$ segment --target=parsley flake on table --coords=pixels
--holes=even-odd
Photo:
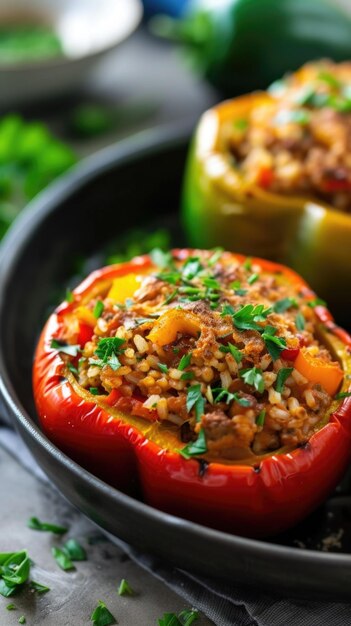
[[[23,615],[18,619],[18,623],[22,625],[26,623],[26,619],[24,615]]]
[[[97,347],[94,354],[99,358],[97,360],[92,358],[89,359],[89,363],[96,366],[101,367],[108,366],[115,371],[121,367],[121,364],[118,358],[118,356],[124,352],[124,349],[120,347],[125,343],[124,339],[117,337],[104,337],[99,340]]]
[[[94,626],[111,626],[118,623],[115,617],[111,613],[108,609],[105,603],[99,600],[97,606],[92,613],[90,619]]]
[[[75,569],[75,567],[70,557],[61,549],[56,547],[52,547],[51,551],[53,557],[60,568],[65,571],[70,571]]]
[[[83,561],[87,560],[87,557],[85,549],[75,539],[71,538],[63,545],[62,550],[72,561]]]
[[[12,603],[11,603],[6,606],[6,610],[10,611],[15,610],[16,610],[16,605]]]
[[[68,528],[54,524],[46,522],[42,522],[36,517],[31,517],[27,523],[28,528],[39,531],[50,532],[60,535],[65,534],[68,530]]]
[[[50,591],[50,588],[47,586],[37,582],[38,581],[31,581],[30,584],[30,588],[40,594],[46,593],[46,592]]]
[[[26,550],[22,550],[18,552],[8,553],[0,553],[0,594],[5,597],[9,597],[18,591],[21,587],[28,579],[30,571],[30,567],[31,563]]]
[[[135,593],[133,589],[130,585],[127,580],[123,578],[120,583],[118,589],[118,595],[123,596],[127,596],[125,595],[131,596],[135,595]]]
[[[159,618],[158,622],[158,626],[190,626],[194,621],[199,619],[199,612],[195,609],[188,609],[182,611],[177,615],[174,613],[165,613],[162,618]]]

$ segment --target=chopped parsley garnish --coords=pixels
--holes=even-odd
[[[264,392],[265,385],[261,369],[254,367],[252,368],[248,368],[240,370],[239,374],[246,384],[252,386],[260,393]]]
[[[37,592],[37,593],[42,594],[47,592],[51,590],[50,589],[48,586],[42,584],[35,581],[31,581],[30,584],[30,588]]]
[[[300,312],[296,314],[295,321],[295,322],[297,330],[303,331],[305,328],[305,319],[302,313]]]
[[[199,430],[198,438],[194,441],[189,443],[183,448],[179,452],[184,458],[189,459],[193,456],[203,454],[207,452],[207,446],[205,433],[204,429]]]
[[[273,360],[277,360],[282,352],[286,347],[286,340],[283,338],[275,336],[275,334],[271,331],[275,331],[275,329],[271,327],[267,328],[267,326],[264,333],[263,331],[262,338],[264,339],[267,350],[272,358]]]
[[[281,368],[278,372],[275,387],[276,391],[280,393],[281,392],[283,391],[285,383],[288,378],[294,369],[292,367],[290,368]]]
[[[247,257],[243,263],[243,267],[248,271],[250,271],[252,268],[252,259],[249,257]]]
[[[126,579],[122,579],[119,585],[118,590],[118,595],[123,596],[127,595],[131,596],[135,594],[134,590],[133,589],[130,585]]]
[[[235,295],[243,296],[246,295],[246,294],[248,290],[246,289],[241,288],[241,284],[239,280],[235,280],[230,284],[230,288],[234,291]]]
[[[194,609],[184,610],[177,615],[174,613],[165,613],[162,618],[159,618],[158,622],[158,626],[190,626],[194,621],[199,619],[199,612]]]
[[[106,604],[99,599],[97,606],[92,613],[90,619],[94,626],[111,626],[118,623],[116,619],[110,612],[107,608]]]
[[[237,393],[233,393],[228,390],[229,389],[217,388],[212,389],[214,401],[215,403],[224,402],[227,404],[229,404],[233,401],[237,402],[240,405],[244,407],[249,407],[251,403],[247,398],[242,397]]]
[[[254,273],[250,275],[247,281],[249,285],[251,285],[255,283],[258,280],[259,276],[257,273]]]
[[[221,345],[219,349],[220,351],[226,353],[230,353],[238,364],[242,361],[243,355],[241,351],[233,344],[229,343],[225,345]]]
[[[240,330],[256,330],[261,332],[263,329],[259,326],[257,322],[265,320],[272,310],[271,308],[265,308],[262,304],[256,305],[248,304],[235,311],[231,305],[225,304],[223,307],[221,316],[230,315],[232,318],[234,326]]]
[[[191,380],[195,378],[195,375],[193,371],[186,371],[188,372],[183,372],[183,373],[180,378],[180,380]]]
[[[73,365],[74,364],[70,361],[67,362],[67,367],[69,371],[75,375],[78,375],[78,369]]]
[[[153,263],[161,269],[172,268],[174,263],[173,262],[173,258],[171,252],[168,251],[166,252],[159,248],[155,248],[150,252],[150,256]]]
[[[239,119],[234,120],[233,125],[235,129],[243,131],[246,130],[248,128],[249,124],[248,120],[243,118],[239,118]]]
[[[287,297],[282,299],[275,302],[273,306],[273,308],[274,312],[278,313],[282,313],[293,307],[297,307],[297,303],[295,298]]]
[[[340,89],[342,85],[342,84],[335,76],[330,73],[326,71],[323,71],[319,72],[318,77],[319,80],[324,82],[334,89]]]
[[[51,532],[60,535],[65,534],[68,530],[68,528],[54,524],[46,522],[42,522],[36,517],[31,517],[27,523],[28,528],[39,531]]]
[[[70,557],[61,549],[56,547],[52,547],[51,551],[53,557],[58,565],[62,570],[67,571],[73,570],[76,568],[75,567]]]
[[[104,310],[104,304],[102,300],[97,300],[94,307],[93,312],[94,317],[97,319],[100,317]]]
[[[221,257],[221,256],[224,251],[224,249],[220,247],[216,247],[218,248],[215,248],[213,253],[211,257],[210,257],[208,261],[208,265],[211,266],[215,265]]]
[[[187,367],[188,367],[191,361],[192,353],[190,352],[181,357],[178,367],[178,369],[182,371]]]
[[[90,386],[89,391],[92,395],[99,395],[100,391],[99,393],[99,388],[95,387],[91,387]]]
[[[315,298],[313,299],[308,301],[307,304],[309,307],[314,308],[317,306],[327,306],[327,304],[323,299],[319,298]]]
[[[71,538],[63,545],[62,550],[68,557],[72,561],[83,561],[87,560],[86,550],[81,546],[77,540]]]
[[[168,372],[168,367],[167,365],[162,363],[158,363],[158,367],[162,373],[167,374]]]
[[[167,297],[163,303],[163,305],[167,305],[168,304],[175,298],[178,293],[178,289],[175,289],[175,290],[171,292],[171,294]]]
[[[205,401],[202,395],[201,388],[201,384],[191,385],[188,390],[187,395],[186,407],[188,412],[195,408],[196,421],[200,421],[202,415],[204,411]]]
[[[349,397],[351,397],[351,391],[349,392],[340,392],[335,395],[334,398],[335,399],[337,400],[342,399]]]
[[[310,121],[310,115],[308,111],[300,109],[296,109],[292,110],[287,109],[285,110],[280,110],[274,119],[275,124],[279,126],[285,124],[294,123],[302,125],[307,125]]]
[[[125,343],[124,339],[116,337],[105,337],[100,339],[95,350],[95,354],[98,358],[98,360],[94,359],[89,359],[89,363],[101,367],[108,366],[115,371],[121,366],[118,356],[124,352],[124,349],[120,347]]]
[[[70,303],[74,301],[74,295],[72,291],[68,289],[66,289],[66,291],[65,300],[69,303]]]
[[[264,426],[265,418],[266,414],[266,410],[264,409],[260,411],[260,412],[256,418],[256,425],[262,427]]]
[[[50,348],[58,350],[59,352],[67,354],[67,355],[75,357],[80,351],[80,346],[78,345],[71,345],[64,342],[60,340],[54,339],[52,339],[50,344]]]
[[[203,267],[198,257],[189,257],[184,264],[182,270],[182,277],[188,280],[191,280],[200,273],[203,269]]]

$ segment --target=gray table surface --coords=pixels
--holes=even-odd
[[[33,578],[51,587],[52,591],[41,596],[27,592],[13,599],[0,598],[0,626],[17,624],[20,615],[25,614],[27,626],[82,626],[90,623],[90,615],[98,600],[105,601],[121,626],[152,626],[164,612],[178,612],[187,607],[185,602],[169,589],[126,557],[121,549],[105,540],[89,546],[88,538],[97,536],[97,530],[76,511],[51,487],[42,483],[21,466],[4,451],[0,449],[0,526],[1,532],[0,551],[9,551],[27,548],[34,563]],[[167,124],[173,121],[196,119],[215,99],[214,92],[187,71],[174,50],[153,40],[144,31],[138,32],[119,49],[108,57],[96,70],[85,90],[78,95],[80,100],[104,101],[115,107],[142,106],[139,113],[127,124],[120,125],[114,132],[96,139],[73,143],[79,155],[83,156],[138,131],[160,124]],[[26,520],[33,515],[46,520],[64,522],[70,526],[69,536],[79,539],[88,551],[88,560],[78,564],[75,572],[63,573],[54,562],[49,549],[59,541],[50,534],[32,531],[26,527]],[[55,131],[63,132],[67,110],[78,100],[71,100],[32,107],[29,113],[30,117],[45,119]],[[116,591],[120,578],[126,578],[138,593],[134,598],[120,598]],[[13,600],[18,610],[8,612],[5,607]],[[196,624],[207,626],[212,622],[203,617]]]

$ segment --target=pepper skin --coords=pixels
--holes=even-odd
[[[240,0],[190,0],[181,19],[174,20],[165,16],[158,17],[154,24],[154,30],[162,36],[173,39],[183,45],[186,56],[192,67],[225,95],[232,96],[252,89],[265,88],[278,76],[296,69],[305,62],[319,57],[343,60],[350,58],[350,45],[351,21],[346,12],[331,0]]]
[[[321,202],[297,196],[285,196],[276,194],[248,182],[240,172],[234,168],[226,140],[228,129],[235,120],[243,119],[257,106],[271,101],[272,96],[265,92],[258,92],[220,103],[203,115],[196,130],[188,158],[184,181],[183,196],[183,221],[189,244],[199,248],[209,248],[220,245],[229,250],[234,250],[247,255],[260,256],[289,265],[301,274],[321,297],[325,299],[343,325],[349,325],[348,309],[351,304],[351,273],[349,269],[351,240],[351,215],[340,212]],[[302,67],[300,74],[303,83],[305,71]]]
[[[64,319],[103,289],[108,290],[115,279],[124,275],[146,272],[151,268],[151,260],[145,256],[124,264],[107,267],[93,273],[74,292],[74,301],[62,304],[50,317],[41,335],[35,355],[33,378],[35,402],[43,431],[58,447],[92,472],[118,488],[143,498],[148,504],[165,511],[210,526],[231,532],[251,536],[263,536],[272,534],[294,525],[324,500],[343,475],[351,458],[351,397],[334,401],[322,424],[305,445],[294,449],[286,448],[258,457],[253,457],[248,464],[238,461],[231,463],[212,462],[210,458],[185,460],[177,451],[183,446],[175,426],[161,429],[157,420],[137,417],[139,400],[135,399],[135,411],[128,415],[116,410],[114,404],[121,394],[115,389],[107,396],[94,396],[80,386],[56,349],[51,348],[52,338],[60,340]],[[345,376],[342,391],[348,390],[347,376],[351,374],[351,337],[336,325],[325,306],[316,306],[315,311],[320,323],[320,336],[325,345],[331,349],[340,363]],[[311,300],[316,296],[296,273],[281,265],[255,258],[254,263],[260,265],[264,271],[278,273],[299,287]]]

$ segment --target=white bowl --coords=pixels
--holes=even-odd
[[[140,0],[29,0],[0,0],[0,25],[10,20],[15,23],[37,19],[46,24],[50,25],[61,40],[64,55],[53,58],[17,63],[0,63],[0,107],[29,102],[59,95],[73,89],[85,79],[97,60],[116,47],[135,30],[142,17],[142,6]]]

